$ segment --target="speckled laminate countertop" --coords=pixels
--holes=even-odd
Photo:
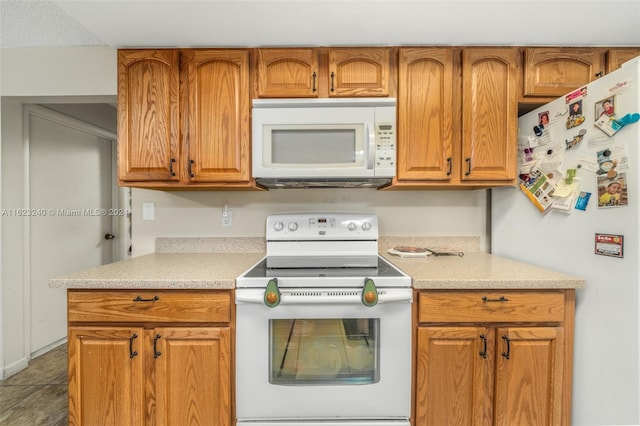
[[[235,279],[263,257],[264,253],[155,253],[78,272],[60,278],[50,279],[50,286],[59,288],[128,289],[235,289]],[[580,278],[496,256],[480,252],[468,252],[463,257],[453,256],[430,256],[425,259],[408,259],[382,253],[384,257],[412,278],[414,287],[420,289],[533,289],[584,288],[584,281]]]
[[[583,288],[585,284],[583,279],[573,276],[482,252],[465,252],[463,257],[455,256],[429,256],[425,258],[402,258],[386,253],[380,254],[412,278],[413,287],[419,289],[568,289]]]
[[[63,277],[51,279],[49,285],[54,288],[105,289],[235,289],[235,279],[264,257],[264,240],[257,238],[193,238],[171,239],[163,238],[156,241],[156,253],[77,272]],[[581,288],[585,286],[584,279],[478,251],[478,240],[473,238],[449,239],[443,242],[439,239],[407,239],[403,236],[381,239],[380,250],[384,257],[412,278],[413,286],[419,289],[542,289]],[[402,243],[442,246],[464,251],[464,256],[443,256],[412,259],[402,258],[386,253],[386,249]]]
[[[105,265],[71,274],[60,278],[50,279],[49,287],[86,289],[235,289],[235,279],[263,257],[264,253],[250,252],[252,253],[155,253]]]

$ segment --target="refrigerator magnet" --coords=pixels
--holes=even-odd
[[[623,235],[595,233],[595,254],[613,257],[623,258]]]

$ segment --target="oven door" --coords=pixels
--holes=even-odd
[[[239,421],[278,420],[406,420],[410,417],[411,385],[411,311],[412,291],[409,287],[381,291],[377,305],[368,308],[360,300],[360,290],[348,289],[282,289],[280,304],[273,309],[262,303],[264,289],[240,289],[236,290],[237,316],[236,371],[237,389],[237,417]]]

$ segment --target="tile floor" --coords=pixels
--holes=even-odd
[[[31,360],[28,368],[5,380],[0,382],[0,426],[68,426],[67,411],[68,407],[67,394],[67,345],[64,344],[38,357]]]

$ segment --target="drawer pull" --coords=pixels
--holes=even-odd
[[[502,338],[506,343],[506,352],[502,352],[502,356],[506,359],[510,359],[510,340],[508,336],[504,335],[503,334]]]
[[[486,296],[484,296],[483,295],[482,300],[484,303],[493,302],[506,302],[510,301],[504,296],[501,296],[497,299],[491,299]]]
[[[133,350],[133,341],[138,337],[136,333],[135,333],[130,337],[129,342],[130,359],[131,359],[138,355],[138,352]]]
[[[485,335],[483,334],[482,334],[479,336],[483,343],[483,349],[479,354],[482,358],[486,359],[487,357],[487,339]]]
[[[161,337],[161,335],[160,334],[156,334],[154,338],[153,344],[154,348],[154,358],[158,358],[161,354],[162,353],[157,350],[157,342]]]
[[[158,297],[157,295],[152,298],[147,299],[143,298],[141,296],[137,296],[134,300],[133,298],[133,302],[154,302],[158,300],[159,300],[159,295]]]

